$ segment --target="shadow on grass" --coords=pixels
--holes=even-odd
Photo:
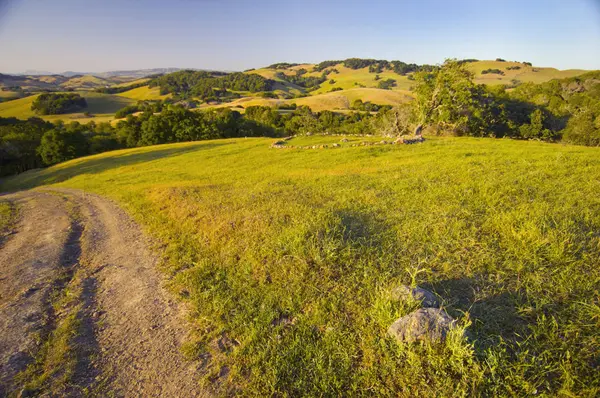
[[[137,151],[120,154],[116,153],[111,156],[103,156],[100,158],[82,158],[73,160],[67,165],[62,164],[44,169],[31,170],[15,176],[10,177],[0,181],[0,189],[3,191],[13,191],[32,188],[40,186],[58,183],[82,174],[97,174],[115,168],[133,165],[139,163],[149,162],[171,156],[176,156],[201,150],[207,150],[229,144],[227,143],[199,143],[194,145],[187,145],[179,147],[173,147],[148,151],[146,150]]]
[[[424,288],[432,290],[445,300],[449,313],[456,317],[460,317],[461,313],[468,312],[472,323],[469,332],[472,336],[477,348],[484,349],[498,343],[499,338],[508,341],[516,341],[528,334],[528,321],[519,313],[518,308],[527,305],[527,296],[522,292],[504,291],[498,294],[486,296],[483,300],[477,297],[479,291],[490,288],[489,283],[482,278],[475,277],[472,278],[449,279],[423,285]]]

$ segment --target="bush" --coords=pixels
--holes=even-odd
[[[327,68],[333,66],[334,66],[339,64],[343,62],[340,60],[331,60],[327,61],[324,61],[314,66],[313,70],[318,72],[322,71]],[[337,69],[336,72],[337,74]]]
[[[125,107],[118,110],[115,114],[115,119],[120,119],[125,117],[130,114],[136,113],[140,110],[138,106],[136,105],[130,105]]]
[[[504,75],[504,72],[498,69],[490,69],[492,68],[481,71],[481,74],[495,74]]]
[[[287,69],[298,65],[300,64],[295,63],[291,63],[281,62],[282,63],[277,63],[267,66],[268,69]]]
[[[530,116],[530,123],[520,126],[519,130],[523,138],[531,139],[535,139],[550,140],[554,138],[554,133],[549,129],[544,126],[545,117],[543,113],[540,109],[536,109]]]
[[[522,68],[519,66],[510,66],[505,68],[508,70],[519,70]]]
[[[495,61],[500,62],[505,62],[507,61],[501,58],[496,58]]]
[[[259,95],[264,98],[272,98],[276,99],[278,98],[277,94],[271,91],[266,91],[259,94]]]
[[[563,139],[567,142],[575,144],[590,146],[600,146],[600,106],[597,105],[595,108],[590,108],[578,113],[569,119],[567,126],[563,135]]]
[[[379,81],[378,86],[378,88],[383,89],[389,90],[393,87],[396,86],[396,81],[393,79],[389,78],[389,79]]]
[[[87,103],[85,99],[78,94],[64,93],[45,93],[39,95],[33,102],[31,108],[33,111],[41,115],[52,115],[70,113],[75,113],[87,107]]]

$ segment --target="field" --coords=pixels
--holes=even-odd
[[[81,92],[80,95],[85,98],[88,104],[87,112],[91,113],[94,117],[89,117],[81,113],[40,116],[31,110],[31,106],[37,95],[35,95],[2,103],[0,103],[0,117],[14,117],[22,119],[38,116],[50,121],[62,120],[67,121],[77,121],[84,123],[94,120],[98,122],[111,121],[115,112],[123,107],[135,102],[128,98],[112,95],[90,92]]]
[[[121,97],[128,98],[134,100],[163,100],[170,97],[170,94],[164,95],[160,95],[160,88],[156,87],[151,88],[147,86],[144,86],[136,88],[117,94],[117,95]]]
[[[172,291],[190,306],[195,337],[182,348],[189,357],[207,359],[204,382],[221,393],[249,395],[312,396],[599,396],[598,350],[600,335],[600,272],[597,261],[600,255],[600,160],[598,149],[536,142],[465,138],[430,138],[424,144],[313,150],[269,149],[272,139],[256,138],[187,143],[123,150],[79,159],[4,180],[3,190],[50,185],[77,188],[111,197],[125,207],[157,241],[166,258],[162,267]],[[411,282],[439,293],[445,308],[467,332],[466,338],[457,333],[441,345],[400,345],[387,336],[386,329],[396,319],[412,310],[409,304],[391,301],[390,289]],[[305,143],[323,144],[323,137],[311,137]]]
[[[0,90],[0,102],[16,99],[20,97],[21,95],[20,93],[12,91],[4,91]]]
[[[228,103],[224,103],[216,106],[210,105],[202,105],[201,108],[216,107],[229,107],[234,108],[238,107],[259,106],[273,106],[287,104],[295,104],[299,106],[309,106],[313,111],[317,112],[325,110],[349,110],[355,100],[359,99],[382,105],[396,105],[410,101],[412,97],[410,92],[397,90],[383,90],[371,88],[355,88],[351,89],[299,98],[283,100],[279,99],[252,97],[241,98]]]
[[[219,107],[231,107],[259,105],[268,105],[272,106],[283,103],[296,103],[300,105],[309,105],[314,111],[331,110],[347,110],[355,98],[379,104],[389,104],[393,105],[410,100],[410,91],[415,83],[407,77],[397,74],[392,71],[386,71],[379,73],[369,73],[369,68],[351,69],[339,64],[331,68],[337,69],[338,73],[330,73],[318,89],[308,93],[308,97],[283,100],[276,100],[263,98],[247,97],[232,102],[219,105]],[[496,85],[500,84],[511,85],[513,81],[541,83],[549,80],[576,76],[587,72],[583,70],[559,70],[552,68],[531,67],[518,62],[478,61],[466,64],[468,68],[474,73],[474,81],[479,84]],[[298,94],[304,92],[303,88],[282,80],[274,75],[279,71],[287,75],[293,75],[297,70],[302,68],[308,71],[304,76],[320,76],[322,72],[313,71],[314,64],[303,64],[286,69],[274,69],[264,68],[248,71],[276,81],[275,92],[280,95],[289,94]],[[391,90],[377,89],[379,81],[374,79],[377,74],[383,80],[393,78],[396,82],[396,86]],[[505,75],[491,74],[481,75],[484,69],[500,69]],[[519,70],[506,70],[511,67],[520,66]],[[344,90],[331,92],[335,88]],[[329,83],[332,78],[334,83]]]
[[[543,68],[534,66],[532,67],[516,62],[484,61],[481,61],[467,64],[469,69],[475,73],[475,82],[479,84],[486,84],[490,85],[505,84],[510,85],[512,80],[515,79],[521,82],[525,82],[542,83],[554,79],[561,79],[580,75],[586,72],[585,70],[560,70],[553,68]],[[481,72],[487,69],[500,69],[505,75],[493,74],[488,74],[482,75]],[[505,68],[519,66],[519,70],[508,70]]]

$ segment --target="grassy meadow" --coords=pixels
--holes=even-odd
[[[187,356],[207,361],[202,381],[220,394],[299,396],[596,396],[600,393],[600,299],[600,233],[600,155],[599,149],[534,142],[467,138],[431,138],[421,145],[331,148],[319,150],[269,149],[272,139],[256,138],[174,144],[117,151],[78,159],[4,180],[1,189],[12,190],[52,185],[77,188],[105,195],[122,204],[156,239],[166,258],[162,267],[171,290],[189,305],[194,338],[182,347]],[[399,344],[387,336],[386,330],[393,321],[415,309],[412,303],[393,302],[389,291],[399,284],[417,284],[439,294],[448,313],[457,318],[467,337],[454,333],[443,345]],[[323,144],[323,137],[303,137],[305,144]]]
[[[160,95],[160,87],[155,87],[151,88],[147,86],[144,86],[136,88],[117,94],[117,95],[121,97],[126,98],[133,100],[163,100],[170,97],[170,94],[164,95]],[[128,84],[133,84],[132,82]]]

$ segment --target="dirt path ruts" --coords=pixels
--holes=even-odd
[[[11,336],[26,339],[31,325],[14,323],[23,308],[36,308],[43,314],[45,302],[40,298],[37,304],[19,304],[32,285],[39,286],[37,291],[43,297],[44,286],[50,286],[56,270],[65,265],[64,253],[75,231],[73,217],[66,209],[68,205],[78,207],[84,232],[78,237],[81,251],[77,263],[70,266],[84,268],[86,276],[83,288],[85,305],[80,314],[82,325],[76,346],[84,355],[80,372],[73,382],[99,396],[190,397],[207,395],[198,388],[198,363],[186,361],[179,352],[179,347],[186,334],[180,309],[161,287],[161,275],[156,271],[157,259],[148,248],[148,242],[136,224],[115,203],[98,196],[65,189],[54,191],[60,195],[43,192],[25,192],[7,197],[18,202],[22,216],[17,228],[17,233],[7,239],[0,251],[0,311],[6,308],[19,308],[11,312],[1,312],[0,331],[0,385],[8,386],[19,369],[11,370],[9,358],[28,351],[34,352],[36,347],[15,345]],[[35,251],[27,248],[43,246]],[[2,332],[9,329],[13,331],[7,335]]]
[[[71,226],[70,219],[60,198],[48,194],[31,193],[26,195],[15,195],[10,198],[19,208],[20,216],[16,226],[17,233],[8,237],[0,249],[0,396],[5,396],[11,389],[12,381],[16,374],[25,369],[38,347],[37,336],[48,324],[48,301],[54,282],[60,273],[61,259]]]

